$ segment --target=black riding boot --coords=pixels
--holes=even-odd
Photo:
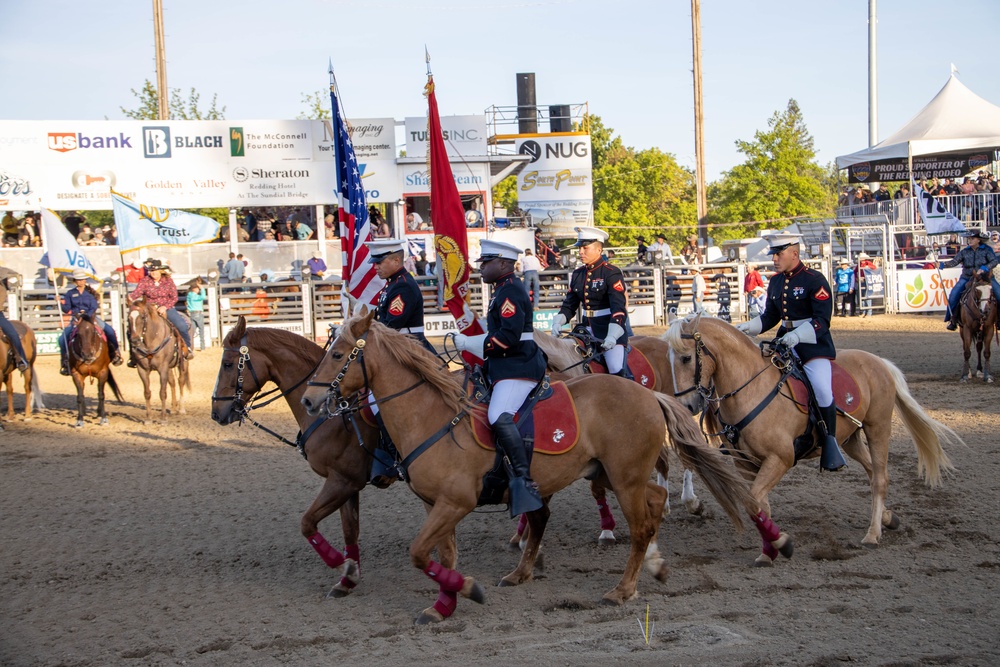
[[[510,513],[512,518],[519,515],[539,509],[543,506],[538,490],[537,484],[532,481],[524,442],[510,413],[503,413],[493,425],[497,445],[509,461],[513,473],[509,481]]]
[[[959,319],[960,306],[952,310],[951,318],[946,328],[950,331],[954,331],[958,329]]]
[[[819,408],[820,415],[826,427],[825,432],[826,436],[822,441],[820,466],[823,471],[836,471],[846,467],[847,463],[840,450],[836,437],[836,403],[829,406]]]
[[[375,416],[379,427],[380,434],[378,446],[373,452],[373,459],[372,468],[369,480],[371,484],[377,488],[383,489],[387,488],[399,478],[398,471],[396,467],[397,451],[386,430],[380,414],[376,412]]]
[[[66,352],[61,351],[60,358],[61,356],[61,361],[60,374],[66,376],[71,375],[69,364],[68,356]]]

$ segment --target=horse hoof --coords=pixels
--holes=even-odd
[[[77,428],[82,428],[84,425],[84,421],[82,420],[78,420],[80,421],[77,421],[74,427]]]
[[[963,384],[967,384],[969,382],[969,378],[967,377],[964,377],[960,378],[959,382]]]
[[[499,581],[497,585],[499,587],[513,587],[518,585],[518,583],[505,577]]]
[[[785,533],[780,533],[779,539],[771,543],[779,552],[784,558],[792,558],[794,547],[791,537]]]
[[[485,589],[471,577],[465,577],[463,586],[460,592],[462,596],[479,604],[483,604],[485,601]]]
[[[988,376],[985,380],[985,382],[989,384],[993,384],[994,383],[994,379],[992,376]]]
[[[444,620],[444,617],[436,610],[432,606],[422,611],[420,615],[415,619],[414,624],[418,626],[427,625],[433,623],[438,623]]]
[[[335,598],[343,598],[349,595],[352,589],[342,585],[340,582],[332,587],[326,596],[326,599]]]
[[[689,514],[697,516],[701,516],[704,511],[704,504],[700,500],[696,500],[698,501],[687,504],[687,509]]]
[[[544,562],[544,553],[539,550],[536,556],[534,564],[534,569],[540,572],[544,571],[545,567]]]
[[[755,560],[753,564],[754,567],[773,567],[773,562],[770,557],[762,553]]]
[[[520,551],[521,547],[520,546],[521,535],[515,533],[510,539],[507,544],[507,549],[511,551]]]
[[[890,530],[894,530],[898,529],[901,524],[901,522],[897,515],[892,514],[888,522],[883,522],[883,527]]]
[[[107,425],[109,422],[108,418],[106,417],[104,417],[99,420],[99,425]]]
[[[863,540],[861,544],[864,549],[873,550],[879,547],[878,542],[871,542]]]
[[[613,531],[607,530],[602,530],[597,543],[601,546],[606,546],[613,545],[617,543],[617,541],[614,535]]]
[[[620,606],[624,604],[625,600],[616,596],[606,595],[601,598],[600,604],[603,606]]]

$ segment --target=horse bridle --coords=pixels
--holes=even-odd
[[[129,341],[133,351],[142,357],[150,359],[166,346],[170,342],[174,339],[173,335],[167,335],[161,343],[153,351],[146,351],[142,345],[145,341],[145,335],[148,324],[149,314],[140,312],[143,320],[143,326],[138,338],[130,336]],[[170,334],[169,327],[168,328],[168,334]]]
[[[77,357],[87,364],[92,364],[97,358],[96,354],[90,358],[83,355],[83,351],[78,342],[80,340],[79,333],[79,327],[84,318],[78,317],[74,323],[73,330],[70,335],[71,337],[68,343],[68,350],[72,350]],[[103,341],[95,323],[90,320],[92,325],[99,340]],[[101,351],[99,345],[97,355]]]

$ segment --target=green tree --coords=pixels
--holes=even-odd
[[[170,89],[169,116],[171,120],[224,120],[225,107],[217,109],[217,94],[213,95],[210,107],[203,110],[199,107],[200,101],[200,94],[192,87],[186,99],[182,98],[180,89]],[[130,89],[138,102],[138,107],[134,109],[128,109],[120,106],[120,111],[128,118],[139,120],[156,120],[159,114],[158,93],[156,86],[147,78],[140,90]]]
[[[746,156],[746,161],[725,173],[720,181],[711,184],[708,191],[710,223],[729,223],[774,220],[803,216],[831,214],[835,201],[835,191],[831,190],[827,170],[816,163],[813,140],[806,127],[801,110],[794,99],[790,99],[784,112],[775,112],[768,121],[768,130],[756,132],[753,141],[738,140],[736,144],[739,151]],[[716,239],[746,236],[746,228],[731,227],[713,229]]]
[[[321,120],[332,119],[332,112],[330,104],[330,95],[329,91],[320,90],[313,93],[305,94],[301,94],[301,102],[305,107],[305,111],[301,112],[296,118],[300,120],[314,119]]]
[[[516,175],[510,175],[505,178],[496,185],[492,190],[492,200],[494,207],[502,207],[510,210],[517,206],[518,201],[517,184],[517,180]]]
[[[593,157],[594,215],[598,225],[608,229],[611,245],[632,245],[641,234],[649,241],[654,234],[663,233],[672,245],[680,245],[685,235],[696,223],[696,210],[693,173],[679,165],[674,156],[655,148],[640,150],[625,146],[620,137],[597,116],[588,116],[584,122],[590,129]]]

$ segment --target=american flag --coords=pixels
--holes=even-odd
[[[330,88],[331,94],[332,116],[338,174],[338,208],[342,255],[343,295],[348,295],[358,304],[375,305],[379,294],[385,283],[377,274],[375,265],[368,263],[369,249],[364,243],[371,240],[371,229],[364,188],[361,181],[361,176],[348,129],[341,112],[335,86],[332,82]],[[343,314],[349,315],[346,302]]]

